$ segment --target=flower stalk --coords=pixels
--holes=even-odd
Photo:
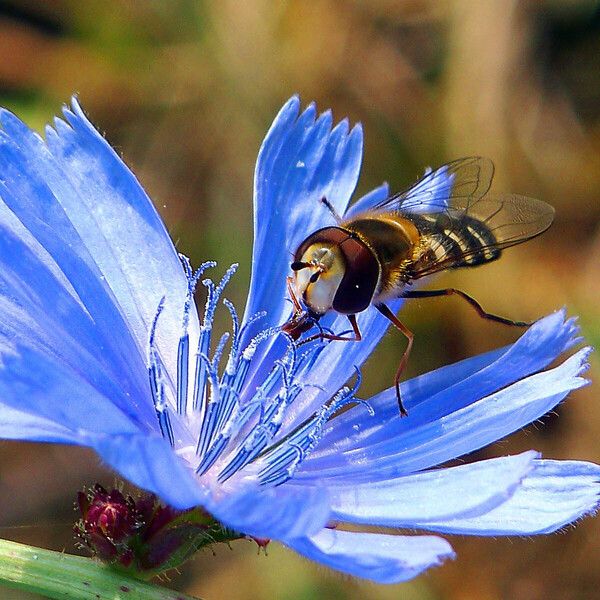
[[[96,560],[38,548],[6,540],[0,540],[0,584],[7,587],[40,594],[51,599],[112,600],[125,598],[133,600],[198,600],[191,596],[138,580],[105,566]]]

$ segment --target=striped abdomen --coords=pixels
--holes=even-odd
[[[501,251],[497,246],[496,238],[488,226],[480,220],[461,213],[454,218],[451,213],[434,213],[432,214],[409,214],[402,215],[415,225],[421,234],[422,250],[421,256],[412,265],[409,276],[415,279],[440,270],[462,267],[472,267],[495,260],[500,256]]]

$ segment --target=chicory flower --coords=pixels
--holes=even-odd
[[[596,509],[600,468],[587,462],[542,460],[535,451],[446,468],[434,467],[487,445],[522,427],[554,408],[570,391],[583,386],[588,349],[581,349],[552,369],[547,367],[579,340],[574,322],[559,311],[537,322],[512,345],[437,370],[401,384],[409,417],[401,420],[393,388],[367,400],[358,399],[361,367],[389,324],[375,309],[358,316],[363,342],[296,345],[277,329],[291,313],[285,289],[290,254],[308,233],[329,224],[330,214],[318,201],[324,195],[341,215],[345,212],[357,182],[362,156],[362,130],[343,121],[333,128],[330,112],[318,116],[313,104],[300,114],[299,100],[293,97],[278,114],[261,148],[255,175],[255,239],[251,287],[243,319],[223,296],[233,267],[216,283],[205,277],[215,266],[207,262],[196,271],[177,252],[151,202],[128,168],[87,120],[76,100],[41,138],[6,110],[0,118],[0,438],[87,445],[122,476],[180,510],[201,506],[229,528],[257,538],[274,538],[312,559],[349,574],[384,583],[406,580],[454,555],[448,541],[436,535],[397,535],[395,528],[479,535],[526,535],[552,532]],[[232,318],[229,339],[212,340],[213,316],[222,301]],[[362,209],[381,200],[389,193],[385,184],[357,201]],[[206,288],[207,301],[200,317],[194,306],[194,290],[199,283]],[[331,316],[322,325],[341,332],[346,323]],[[432,195],[447,194],[449,182],[436,180]],[[377,534],[360,528],[376,526]]]

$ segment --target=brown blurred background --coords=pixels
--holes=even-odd
[[[600,227],[600,7],[594,0],[408,0],[244,2],[176,0],[83,2],[72,0],[16,0],[0,2],[0,102],[40,129],[76,91],[89,116],[131,166],[153,198],[179,248],[196,262],[216,258],[223,268],[236,260],[242,264],[229,295],[242,309],[250,269],[253,165],[262,137],[281,104],[293,93],[364,125],[366,144],[360,192],[387,180],[396,191],[414,180],[425,167],[473,153],[492,157],[498,169],[494,189],[542,198],[557,207],[556,225],[542,238],[510,252],[499,262],[477,270],[446,275],[439,283],[460,287],[477,298],[489,310],[516,319],[533,319],[564,305],[579,317],[587,340],[600,343]],[[534,539],[485,539],[451,538],[458,560],[403,586],[381,587],[348,579],[314,565],[273,544],[266,559],[248,542],[202,554],[169,584],[207,599],[401,598],[411,600],[579,599],[600,597],[600,522],[590,519],[561,534]],[[0,446],[0,536],[72,552],[72,499],[81,485],[99,480],[110,486],[114,477],[86,450],[5,442]],[[484,322],[457,299],[413,301],[402,316],[417,335],[410,370],[415,374],[515,340],[518,332]],[[557,412],[506,440],[477,454],[477,458],[536,448],[549,457],[600,460],[600,408],[597,385],[574,394]],[[392,376],[403,340],[390,334],[377,354]],[[367,368],[365,389],[372,392],[388,385]],[[2,598],[33,597],[1,590]],[[591,377],[598,376],[598,359],[593,357]]]

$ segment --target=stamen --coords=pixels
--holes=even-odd
[[[171,446],[174,447],[174,436],[167,405],[164,399],[164,387],[161,367],[156,354],[153,349],[149,371],[149,376],[151,392],[152,397],[158,422],[162,437],[168,440]]]
[[[183,267],[186,275],[186,277],[188,280],[192,277],[193,273],[193,271],[190,260],[187,256],[181,253],[178,253],[178,256]]]
[[[230,335],[227,331],[221,337],[219,341],[216,349],[213,355],[212,364],[213,369],[217,372],[220,361],[226,344],[229,339]]]
[[[280,372],[284,378],[284,383],[281,390],[271,402],[269,407],[264,408],[259,422],[248,435],[241,445],[241,450],[236,455],[219,474],[219,481],[223,482],[230,478],[233,474],[253,460],[264,450],[279,430],[283,419],[278,417],[284,413],[286,408],[297,398],[303,388],[297,385],[290,388],[285,383],[284,369]]]
[[[209,261],[205,262],[194,272],[192,272],[191,267],[187,258],[180,254],[180,258],[185,259],[185,263],[190,268],[186,269],[186,273],[188,280],[188,289],[184,306],[183,330],[186,334],[189,322],[189,315],[198,281],[207,269],[216,267],[217,263],[214,261]]]
[[[216,310],[225,288],[236,270],[235,263],[227,270],[216,286],[209,278],[202,281],[208,292],[195,355],[194,389],[192,407],[197,414],[188,413],[188,403],[190,344],[188,329],[196,286],[206,269],[215,266],[215,262],[207,262],[194,272],[187,257],[180,256],[188,282],[188,289],[183,309],[182,332],[178,347],[176,400],[165,396],[170,390],[164,379],[165,370],[155,345],[158,320],[165,304],[165,297],[160,301],[150,329],[148,352],[148,370],[152,397],[161,434],[174,447],[174,435],[171,413],[175,408],[184,421],[174,420],[175,427],[187,427],[186,433],[199,427],[195,451],[198,462],[195,472],[200,476],[207,472],[222,456],[226,457],[223,468],[219,468],[217,478],[222,484],[250,463],[257,463],[258,479],[263,486],[279,485],[290,478],[324,435],[325,425],[340,409],[350,403],[364,404],[372,415],[371,405],[354,397],[361,380],[358,370],[355,385],[341,389],[330,401],[315,412],[301,425],[291,432],[284,427],[288,410],[307,386],[322,389],[319,385],[298,383],[319,357],[326,345],[321,343],[310,344],[301,354],[298,349],[302,343],[294,340],[278,327],[268,327],[256,334],[244,348],[239,347],[246,331],[259,319],[265,316],[264,312],[255,313],[242,327],[233,303],[224,297],[223,302],[231,317],[231,332],[222,335],[211,358],[211,344],[212,328]],[[270,372],[255,384],[254,373],[249,379],[250,367],[259,344],[276,335],[282,335],[288,345],[284,352],[275,346],[279,359],[273,360]],[[220,368],[229,338],[231,343],[224,370]]]
[[[165,300],[165,295],[160,300],[158,305],[156,311],[153,321],[151,325],[149,336],[149,343],[148,350],[149,348],[148,361],[150,358],[150,353],[154,348],[154,342],[156,330],[158,319],[164,308]]]
[[[272,474],[261,479],[261,484],[267,486],[275,486],[284,483],[291,478],[297,467],[306,457],[306,453],[301,447],[294,443],[290,443],[286,456],[282,458],[279,463],[288,465],[280,469],[274,468],[278,465],[273,465],[273,470]]]
[[[242,327],[239,336],[241,339],[249,327],[259,320],[263,318],[267,315],[267,311],[258,311],[250,317],[247,321]]]
[[[257,347],[261,342],[278,333],[280,333],[280,327],[270,327],[258,333],[250,342],[245,349],[242,354],[242,360],[250,361],[253,357]]]
[[[211,280],[207,279],[202,282],[207,289],[208,293],[205,308],[203,321],[200,332],[197,354],[195,373],[194,388],[193,408],[196,412],[203,408],[205,401],[207,374],[206,365],[198,358],[203,355],[208,356],[210,348],[211,335],[214,316],[219,299],[227,284],[237,269],[238,265],[234,264],[226,271],[217,287]]]
[[[204,321],[212,324],[217,304],[227,284],[238,268],[238,263],[233,263],[225,273],[216,288],[211,280],[204,280],[203,284],[209,287],[209,295],[212,297],[207,302]]]
[[[232,340],[231,347],[226,368],[226,374],[230,376],[235,372],[235,362],[237,359],[239,348],[239,339],[240,329],[238,316],[234,306],[226,297],[223,301],[223,303],[227,308],[230,314],[232,321],[232,334],[231,338]]]
[[[237,435],[242,426],[246,423],[259,408],[257,403],[247,404],[242,410],[236,403],[233,415],[221,429],[215,439],[196,471],[200,475],[207,471],[217,460],[233,436]]]
[[[207,381],[207,375],[206,366],[200,357],[208,355],[210,344],[212,327],[203,324],[200,329],[198,344],[196,355],[194,381],[193,404],[193,410],[198,411],[204,406],[206,385]]]
[[[167,439],[172,447],[174,447],[174,435],[167,404],[164,399],[164,387],[162,383],[162,374],[159,365],[157,365],[157,371],[156,371],[158,383],[158,387],[155,405],[156,414],[158,419],[162,437]]]
[[[235,409],[238,405],[239,394],[244,384],[251,360],[258,344],[277,332],[277,328],[268,328],[257,335],[251,341],[243,352],[234,369],[232,374],[225,373],[220,386],[221,393],[218,404],[209,404],[202,425],[198,447],[198,455],[203,457],[197,470],[197,474],[203,474],[215,462],[226,445],[229,436],[222,435],[224,430],[231,431],[232,427],[226,425],[237,416]],[[252,414],[244,411],[245,415]]]

